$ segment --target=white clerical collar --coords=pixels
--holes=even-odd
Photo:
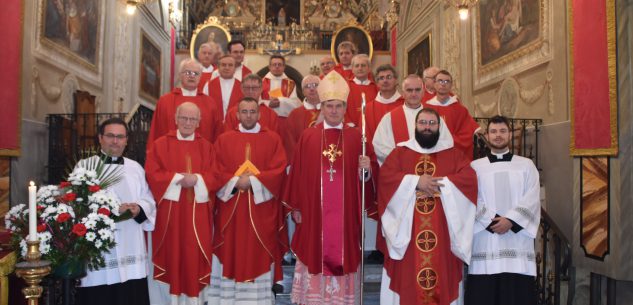
[[[123,156],[118,156],[120,157],[115,156],[112,156],[106,153],[105,151],[101,150],[100,150],[102,155],[106,155],[104,156],[108,157],[112,159],[112,161],[117,161],[119,157],[120,158],[123,158]]]
[[[445,120],[440,120],[440,125],[439,130],[440,136],[436,145],[430,148],[422,148],[417,141],[415,137],[411,137],[408,141],[397,143],[397,146],[403,146],[422,154],[428,154],[435,153],[452,148],[454,145],[454,141],[452,136],[449,130],[444,121]]]
[[[382,96],[381,92],[378,92],[377,96],[376,96],[375,100],[383,104],[389,104],[394,102],[400,98],[401,97],[400,93],[396,90],[396,91],[391,97],[387,99]]]
[[[209,65],[209,67],[203,67],[202,70],[203,73],[212,73],[215,69],[213,65]]]
[[[249,130],[245,129],[241,123],[240,123],[238,127],[240,132],[243,133],[258,133],[261,131],[261,127],[259,123],[256,123],[256,124],[253,128]]]
[[[190,97],[197,96],[197,90],[189,90],[181,87],[182,95],[185,96]]]
[[[491,154],[495,156],[496,156],[497,159],[503,159],[505,154],[508,154],[509,152],[509,148],[505,148],[507,149],[503,152],[501,153],[495,153],[491,151]]]
[[[193,133],[190,135],[186,137],[183,137],[180,132],[181,131],[177,130],[177,139],[183,141],[194,141],[195,139],[195,133]]]
[[[342,129],[343,127],[343,122],[339,123],[338,125],[334,126],[329,125],[328,123],[324,121],[323,124],[324,122],[324,129]]]
[[[368,85],[372,82],[369,79],[361,80],[356,77],[354,77],[353,82],[358,85]]]
[[[285,73],[283,73],[279,76],[276,76],[274,75],[270,72],[268,72],[265,77],[266,78],[268,78],[272,80],[281,80],[286,79],[288,78]]]
[[[427,104],[431,105],[440,106],[448,106],[454,103],[458,102],[458,100],[456,96],[449,96],[449,98],[443,103],[438,100],[438,96],[437,95],[431,99],[428,102],[427,100]]]
[[[414,112],[416,113],[423,108],[421,103],[417,108],[411,108],[406,105],[406,103],[401,107],[403,107],[405,111],[410,112]]]
[[[311,110],[315,109],[320,110],[321,103],[318,103],[315,105],[312,104],[307,101],[307,97],[305,100],[304,98],[303,104],[304,108],[308,110]]]
[[[235,78],[234,76],[232,77],[227,79],[220,77],[219,78],[220,82],[226,84],[232,84],[234,82]]]
[[[344,71],[345,70],[350,70],[352,69],[352,65],[351,64],[348,66],[341,65]]]

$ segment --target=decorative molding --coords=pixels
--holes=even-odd
[[[38,67],[33,65],[32,70],[32,98],[31,105],[34,106],[36,102],[37,98],[37,92],[36,87],[39,87],[42,92],[47,99],[53,101],[57,101],[62,93],[61,89],[59,86],[47,85],[42,83],[42,79],[40,77],[40,73]],[[62,84],[61,79],[60,77],[60,85]]]
[[[460,48],[459,32],[460,28],[460,20],[454,17],[457,15],[455,7],[450,6],[443,11],[443,38],[441,52],[442,56],[440,56],[441,62],[440,66],[452,73],[453,85],[452,87],[453,91],[456,95],[460,95],[460,73],[461,69],[459,64],[461,51]]]
[[[74,74],[68,73],[63,79],[61,85],[61,99],[64,113],[74,113],[74,93],[81,89],[79,82],[77,78]]]
[[[130,97],[130,84],[132,83],[130,78],[129,67],[134,65],[130,64],[131,58],[129,50],[131,51],[129,31],[129,19],[123,11],[125,9],[125,5],[118,4],[118,13],[116,18],[114,58],[114,68],[111,75],[118,75],[114,78],[113,91],[115,95],[115,99],[123,103]]]

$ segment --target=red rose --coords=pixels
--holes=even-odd
[[[92,185],[94,186],[89,186],[88,188],[90,192],[94,193],[100,190],[101,189],[99,185]]]
[[[71,186],[71,183],[67,181],[64,181],[60,183],[59,186],[61,188],[65,188]]]
[[[39,224],[37,227],[37,232],[42,232],[46,231],[46,224]]]
[[[58,223],[62,223],[66,221],[71,218],[71,215],[68,213],[63,213],[58,215],[56,220]]]
[[[45,207],[41,205],[37,205],[36,209],[39,211],[40,210],[46,209],[45,208]]]
[[[67,202],[73,201],[75,200],[77,196],[76,194],[71,192],[72,193],[68,193],[63,196],[63,200]]]
[[[86,234],[87,230],[84,224],[78,223],[79,224],[75,224],[72,229],[72,233],[73,233],[79,236],[83,236]]]
[[[109,210],[106,208],[99,208],[98,210],[98,214],[103,214],[101,215],[109,216],[111,214],[110,210]]]

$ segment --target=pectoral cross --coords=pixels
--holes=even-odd
[[[333,180],[333,174],[337,172],[335,171],[337,170],[333,169],[332,164],[330,164],[330,169],[326,170],[327,173],[329,173],[329,181],[332,182]]]
[[[337,145],[333,144],[329,144],[329,149],[323,151],[323,156],[327,157],[327,158],[331,164],[332,163],[336,161],[337,157],[340,157],[342,154],[343,153],[339,150],[337,150]]]

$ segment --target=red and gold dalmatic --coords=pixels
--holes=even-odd
[[[411,238],[402,260],[393,260],[386,249],[380,249],[385,255],[384,267],[391,280],[389,289],[399,294],[401,304],[429,304],[448,305],[458,297],[459,283],[462,279],[462,262],[451,251],[451,245],[446,218],[439,194],[431,197],[416,191],[416,197]],[[386,160],[380,170],[380,185],[378,200],[379,215],[383,215],[394,194],[406,175],[429,175],[435,177],[446,177],[459,188],[466,197],[476,201],[477,187],[477,180],[474,172],[459,150],[450,149],[430,154],[422,154],[405,147],[397,147]],[[382,240],[382,235],[378,233],[378,238]],[[380,241],[378,245],[385,245]]]
[[[290,79],[286,78],[287,79],[282,79],[281,84],[281,91],[284,97],[289,97],[292,93],[296,86],[294,81]],[[271,86],[271,81],[270,79],[266,77],[262,79],[262,93],[261,98],[265,100],[269,100],[270,98],[269,94]]]

